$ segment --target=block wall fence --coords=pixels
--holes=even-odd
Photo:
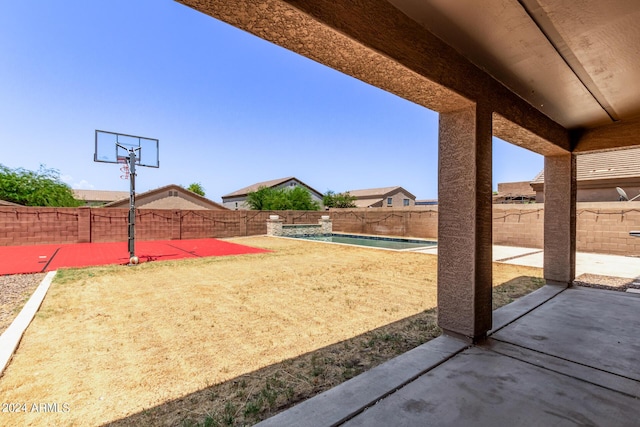
[[[426,238],[437,239],[438,206],[404,208],[334,209],[314,212],[296,211],[271,211],[137,210],[136,238],[142,240],[163,240],[236,237],[266,234],[269,215],[278,214],[285,224],[317,224],[322,215],[330,215],[334,232],[339,232]],[[0,211],[0,246],[122,241],[127,240],[127,221],[128,209],[15,207],[1,206]],[[579,203],[577,207],[577,251],[594,252],[633,256],[640,256],[640,238],[629,237],[629,231],[640,230],[640,202],[609,202],[605,203]],[[493,208],[493,244],[543,248],[544,204],[495,204]]]

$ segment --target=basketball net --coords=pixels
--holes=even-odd
[[[117,162],[121,164],[120,171],[123,173],[120,176],[121,179],[128,180],[130,177],[130,171],[127,160],[126,158],[119,158]]]

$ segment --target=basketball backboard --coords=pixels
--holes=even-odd
[[[155,139],[104,131],[95,130],[95,142],[94,161],[98,162],[113,163],[119,163],[119,159],[129,156],[129,150],[132,149],[136,150],[136,165],[157,168],[159,167],[159,141]]]

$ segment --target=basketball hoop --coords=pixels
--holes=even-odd
[[[126,157],[118,156],[117,159],[117,163],[121,164],[120,170],[123,174],[119,177],[124,180],[128,180],[130,177],[130,171],[128,163],[128,159]]]
[[[138,166],[155,168],[159,167],[158,145],[159,141],[155,139],[104,131],[95,130],[95,142],[94,161],[114,164],[119,164],[122,179],[129,180],[130,191],[129,196],[128,237],[128,245],[130,265],[134,265],[138,259],[135,255],[135,192],[136,170]]]

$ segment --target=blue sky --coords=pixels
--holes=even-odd
[[[121,179],[118,165],[93,163],[94,131],[98,129],[160,139],[160,169],[138,168],[137,192],[172,184],[202,183],[208,197],[217,202],[225,194],[259,181],[294,176],[321,192],[400,185],[421,199],[437,198],[437,114],[274,45],[170,0],[24,0],[0,3],[0,164],[35,170],[42,164],[60,171],[63,180],[74,188],[127,191],[130,183]],[[532,180],[543,167],[543,157],[494,138],[494,189],[499,182]]]

